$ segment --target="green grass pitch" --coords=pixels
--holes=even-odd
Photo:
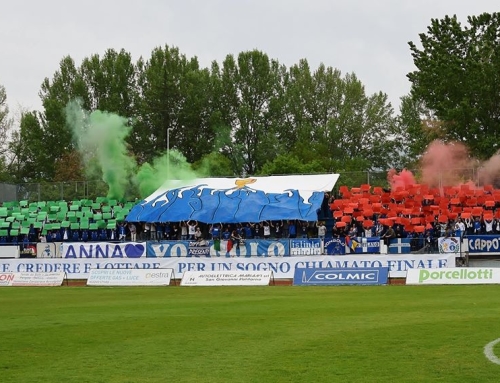
[[[79,287],[44,288],[0,288],[0,382],[130,383],[153,382],[443,382],[499,382],[500,366],[485,358],[484,346],[500,337],[500,289],[495,285],[478,286],[351,286],[329,287],[323,286],[215,287],[101,288]],[[500,343],[493,350],[500,358]]]

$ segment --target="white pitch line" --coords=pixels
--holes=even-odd
[[[496,344],[500,343],[500,338],[497,339],[487,344],[484,348],[484,353],[487,359],[491,361],[493,363],[500,365],[500,358],[497,357],[494,352],[493,349]]]

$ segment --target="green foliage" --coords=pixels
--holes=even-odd
[[[413,42],[409,43],[416,69],[407,75],[412,84],[412,96],[434,112],[443,125],[445,139],[466,142],[472,154],[478,158],[488,158],[499,149],[500,135],[500,106],[498,99],[500,84],[500,13],[484,13],[478,16],[469,16],[467,21],[469,25],[462,27],[456,16],[440,19],[432,19],[426,33],[419,34],[421,49]]]
[[[193,165],[193,169],[198,176],[205,177],[229,177],[234,176],[230,160],[222,154],[217,152],[212,152],[205,156],[199,161],[195,162]]]
[[[276,157],[271,161],[264,164],[258,175],[271,175],[294,174],[308,174],[325,172],[320,160],[313,160],[306,163],[302,162],[299,158],[292,154],[284,154]]]

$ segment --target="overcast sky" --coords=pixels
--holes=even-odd
[[[13,112],[21,108],[42,109],[38,94],[43,78],[52,76],[64,56],[69,55],[80,65],[83,58],[96,53],[101,55],[109,48],[131,52],[134,62],[141,56],[147,59],[154,47],[166,45],[175,46],[188,57],[197,56],[202,66],[208,67],[212,61],[222,62],[226,55],[254,49],[260,50],[289,67],[304,57],[314,70],[321,63],[339,69],[344,73],[354,72],[364,85],[368,94],[381,91],[387,94],[394,107],[398,107],[400,97],[408,93],[410,87],[405,75],[414,69],[407,41],[419,42],[418,34],[426,31],[431,19],[456,14],[465,24],[467,15],[477,15],[484,12],[492,13],[500,10],[499,0],[235,0],[99,0],[89,0],[78,2],[67,0],[17,1],[2,2],[0,10],[0,84],[6,87],[9,108]]]

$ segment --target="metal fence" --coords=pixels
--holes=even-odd
[[[108,192],[108,185],[103,181],[72,181],[70,182],[59,182],[27,183],[15,185],[11,184],[0,184],[0,202],[11,201],[21,201],[25,200],[31,202],[64,200],[68,201],[73,200],[90,199],[94,200],[98,197],[106,196]],[[339,179],[334,189],[337,190],[341,186],[356,187],[364,184],[368,184],[374,186],[389,187],[388,176],[388,171],[354,171],[352,172],[341,172]],[[476,184],[480,184],[478,169],[469,168],[471,169],[452,169],[435,176],[436,182],[440,185],[447,185],[447,181],[451,179],[455,180],[460,179],[465,183],[471,181]],[[132,184],[126,192],[125,200],[131,201],[140,198],[138,191]],[[410,170],[414,175],[418,183],[421,174],[419,170]]]

